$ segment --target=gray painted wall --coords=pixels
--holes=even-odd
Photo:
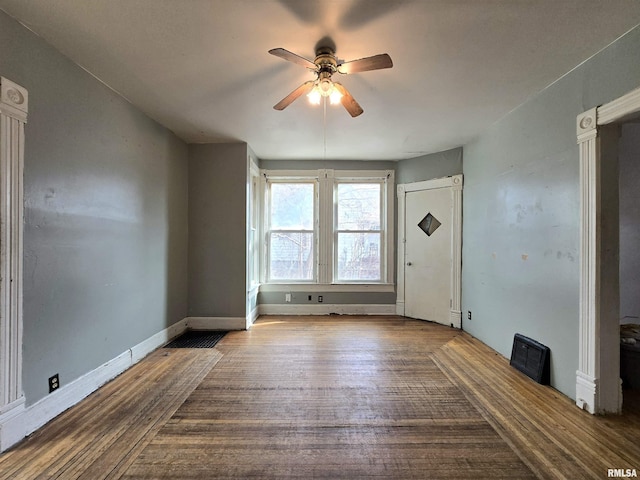
[[[187,146],[170,132],[151,120],[40,39],[0,11],[0,74],[28,88],[30,109],[26,134],[25,158],[24,309],[24,388],[28,405],[48,394],[48,377],[58,372],[63,386],[186,316],[187,302]]]
[[[299,161],[291,160],[263,160],[260,160],[260,168],[268,170],[312,170],[325,169],[348,170],[395,170],[397,165],[396,161],[362,161],[320,160],[303,160]]]
[[[245,143],[229,144],[206,144],[189,146],[189,316],[226,317],[246,317],[246,218],[247,162],[248,147]]]
[[[640,243],[640,190],[638,186],[640,182],[640,123],[630,123],[622,126],[622,134],[619,145],[619,173],[620,209],[620,315],[621,323],[640,323],[640,251],[638,247]]]
[[[402,184],[423,181],[451,176],[463,173],[463,151],[462,146],[454,149],[399,161],[397,164],[396,175],[396,184]]]
[[[576,116],[583,111],[612,100],[640,85],[640,29],[636,29],[567,75],[490,127],[474,141],[464,146],[463,255],[463,311],[472,310],[472,320],[463,322],[464,329],[506,356],[510,356],[513,335],[517,332],[534,338],[551,347],[551,384],[570,397],[575,397],[575,373],[578,367],[579,291],[579,157],[575,130]]]
[[[340,292],[318,291],[310,291],[306,292],[291,292],[291,302],[285,302],[285,292],[260,292],[258,296],[258,304],[298,304],[321,305],[318,301],[318,296],[323,296],[323,304],[334,304],[379,305],[396,304],[396,294],[393,292],[382,292],[378,293],[372,292]],[[312,300],[307,299],[311,294]]]

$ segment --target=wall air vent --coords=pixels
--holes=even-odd
[[[534,340],[519,334],[515,334],[510,362],[510,365],[517,369],[537,382],[547,386],[550,382],[550,351],[548,347]]]

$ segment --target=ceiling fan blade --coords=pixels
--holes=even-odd
[[[367,71],[390,68],[394,65],[390,56],[386,53],[351,61],[345,62],[338,66],[338,72],[345,74],[349,74]]]
[[[345,87],[339,83],[335,82],[334,83],[335,88],[342,94],[341,102],[344,107],[352,117],[356,117],[363,113],[363,109],[351,95]]]
[[[313,88],[315,81],[308,81],[301,85],[284,98],[273,107],[274,109],[279,110],[283,110],[299,97],[303,95],[308,93]]]
[[[307,68],[313,69],[317,69],[317,66],[311,61],[282,48],[276,48],[274,49],[270,49],[268,53],[283,59],[297,64]]]

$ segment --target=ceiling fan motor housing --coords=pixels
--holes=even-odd
[[[315,65],[317,65],[319,73],[325,72],[329,72],[331,75],[337,71],[337,60],[334,51],[328,48],[319,48],[316,53],[316,57],[314,61]]]

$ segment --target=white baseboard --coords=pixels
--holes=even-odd
[[[257,304],[256,306],[252,311],[247,317],[247,321],[246,326],[247,329],[250,329],[257,319],[259,315],[259,307]]]
[[[132,365],[138,362],[147,355],[159,347],[165,344],[170,340],[185,332],[188,327],[187,320],[186,318],[159,332],[131,348],[132,358]]]
[[[246,317],[186,317],[187,325],[188,329],[199,330],[245,330],[247,327],[247,321]]]
[[[24,438],[24,428],[22,419],[25,411],[25,399],[23,395],[17,400],[5,406],[0,410],[0,452],[4,451]]]
[[[597,384],[594,377],[579,370],[576,373],[576,405],[580,408],[587,411],[592,414],[596,414],[597,396]]]
[[[4,451],[41,427],[61,413],[76,404],[110,380],[122,373],[150,353],[187,329],[187,319],[183,319],[136,345],[91,371],[55,391],[29,407],[16,408],[0,417],[0,451]]]
[[[262,304],[258,306],[260,315],[326,315],[333,314],[356,315],[396,315],[396,304]]]

